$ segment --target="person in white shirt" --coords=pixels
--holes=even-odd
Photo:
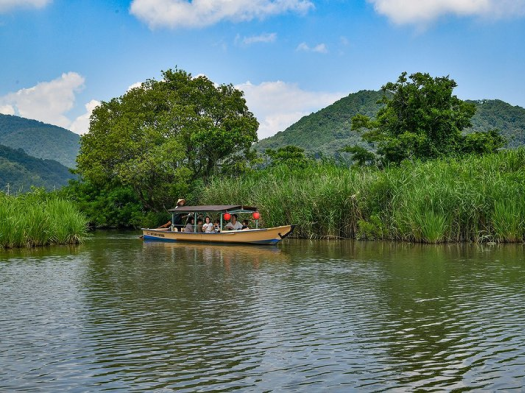
[[[213,224],[211,221],[209,216],[206,216],[205,218],[205,222],[202,226],[202,228],[203,232],[207,233],[211,233],[215,232],[215,229]]]
[[[241,230],[242,228],[242,224],[237,221],[237,216],[236,214],[232,214],[231,219],[231,221],[226,224],[225,229],[230,230]]]

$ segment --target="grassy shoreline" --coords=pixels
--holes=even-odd
[[[14,248],[43,246],[55,244],[77,244],[83,241],[87,231],[87,220],[71,202],[37,189],[33,192],[16,196],[12,196],[0,193],[0,248]]]
[[[380,239],[427,243],[458,242],[524,242],[525,236],[525,148],[480,157],[469,156],[459,159],[448,159],[405,164],[399,167],[380,170],[369,168],[344,168],[329,164],[316,164],[303,169],[280,167],[267,169],[241,178],[214,179],[202,192],[200,204],[243,202],[259,206],[266,227],[291,223],[299,224],[295,236],[313,239],[336,238]]]

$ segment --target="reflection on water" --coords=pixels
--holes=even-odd
[[[221,265],[227,269],[230,269],[232,263],[251,263],[256,269],[262,262],[275,263],[281,263],[289,261],[289,256],[276,246],[238,245],[189,244],[148,241],[144,243],[144,253],[147,258],[154,258],[159,257],[163,258],[168,254],[173,260],[182,259],[185,261],[202,262],[209,264],[213,263]]]
[[[521,389],[525,384],[525,262],[523,246],[440,245],[436,246],[372,242],[330,242],[287,240],[277,247],[235,246],[201,244],[143,243],[135,234],[101,233],[79,247],[0,252],[0,390],[129,390],[224,391],[234,390],[265,391],[293,391],[476,390]]]

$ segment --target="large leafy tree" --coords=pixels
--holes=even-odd
[[[194,77],[183,70],[165,70],[160,81],[151,79],[132,89],[122,96],[103,103],[94,110],[90,122],[90,132],[81,138],[81,148],[77,161],[79,174],[96,186],[118,185],[129,186],[134,190],[146,209],[158,211],[172,206],[174,198],[187,192],[192,181],[204,179],[214,174],[238,173],[246,169],[255,155],[250,146],[257,140],[258,121],[248,109],[242,92],[229,85],[216,85],[204,76]]]
[[[452,90],[457,86],[456,82],[448,77],[440,77],[432,78],[429,74],[417,73],[408,76],[404,71],[396,83],[390,82],[382,87],[383,95],[381,102],[384,106],[379,110],[375,119],[362,115],[356,115],[352,120],[352,130],[366,129],[362,136],[364,140],[376,146],[380,161],[384,163],[398,163],[406,159],[431,159],[463,153],[484,153],[494,151],[504,145],[504,140],[496,130],[483,135],[475,134],[463,135],[462,131],[471,125],[471,119],[475,112],[475,106],[456,97]],[[370,156],[357,161],[373,161]],[[357,147],[345,149],[354,153]]]

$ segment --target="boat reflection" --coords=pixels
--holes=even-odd
[[[261,263],[290,262],[290,255],[279,248],[271,246],[240,245],[197,244],[158,242],[143,241],[144,252],[163,253],[167,251],[175,260],[181,260],[210,263],[219,263],[223,264],[227,267],[233,263],[250,263],[257,268]]]

